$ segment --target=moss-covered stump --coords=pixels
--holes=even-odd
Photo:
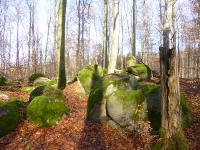
[[[34,99],[35,97],[43,95],[44,96],[54,97],[55,98],[60,100],[65,98],[65,97],[62,91],[51,86],[49,86],[43,85],[45,86],[40,86],[34,89],[31,93],[29,99],[30,101]]]
[[[20,116],[19,111],[20,105],[21,107],[21,102],[16,100],[15,101],[11,101],[7,102],[3,101],[0,101],[0,137],[1,137],[14,130],[17,126],[19,122]]]
[[[137,60],[134,56],[130,56],[126,58],[125,63],[126,68],[133,66],[136,66],[134,65],[138,64]]]
[[[150,80],[151,78],[151,71],[149,67],[147,65],[143,64],[134,64],[136,65],[127,68],[127,72],[134,75],[135,77],[136,75],[136,79],[141,80]]]
[[[2,76],[0,76],[0,86],[2,86],[6,85],[6,78]]]
[[[28,120],[35,125],[39,126],[40,127],[49,127],[54,125],[57,123],[64,117],[68,114],[70,110],[69,109],[65,104],[59,101],[59,100],[52,97],[42,96],[37,96],[39,97],[35,97],[28,106],[26,110],[26,115]]]
[[[137,81],[133,81],[128,75],[110,74],[108,75],[106,75],[95,83],[90,93],[89,100],[88,98],[87,113],[87,119],[92,121],[99,122],[103,122],[107,121],[108,118],[106,112],[106,101],[108,96],[114,92],[118,90],[129,90],[136,89],[138,85]]]
[[[165,130],[163,129],[160,130],[160,135],[161,137],[157,142],[152,148],[152,150],[189,150],[189,147],[188,147],[186,139],[184,135],[183,131],[177,131],[173,136],[172,134],[171,138],[165,138],[164,135]]]
[[[34,86],[39,86],[48,85],[52,85],[56,84],[56,81],[55,80],[51,80],[47,78],[44,77],[40,77],[36,79],[33,83]]]
[[[77,77],[79,83],[81,87],[83,93],[88,94],[89,94],[96,81],[100,79],[105,73],[106,75],[106,70],[102,69],[100,66],[96,65],[93,66],[91,65],[84,68],[84,69],[78,72]]]
[[[141,90],[117,90],[107,97],[107,110],[108,116],[120,126],[120,127],[130,129],[128,130],[134,131],[143,130],[143,126],[141,129],[141,126],[139,127],[138,123],[142,121],[147,121],[147,106],[146,99]]]

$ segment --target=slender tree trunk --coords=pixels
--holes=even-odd
[[[108,66],[108,6],[109,0],[104,0],[104,40],[103,47],[104,45],[103,52],[103,68],[106,68],[107,70]]]
[[[45,52],[44,65],[44,74],[46,74],[47,66],[47,58],[48,48],[49,38],[49,34],[51,19],[51,15],[48,22],[47,35],[46,44],[45,48]]]
[[[108,68],[108,73],[114,73],[114,71],[116,67],[117,58],[118,50],[118,44],[119,40],[118,42],[119,28],[119,0],[113,0],[113,5],[112,3],[113,7],[112,5],[113,9],[113,17],[112,15],[113,22],[113,26],[112,24],[113,29],[112,42],[112,49],[110,57],[110,62]]]
[[[135,18],[136,14],[136,8],[135,10],[136,6],[136,0],[133,0],[133,3],[132,10],[133,8],[132,13],[132,55],[135,56],[136,56],[136,18],[135,20],[136,16]]]
[[[57,45],[58,59],[58,64],[56,65],[58,65],[57,69],[58,67],[57,75],[58,81],[58,85],[57,85],[59,89],[65,88],[66,86],[66,81],[65,64],[65,20],[66,8],[66,4],[67,0],[60,0],[58,16],[58,38],[57,42],[58,41]]]
[[[78,14],[78,30],[77,41],[78,43],[77,44],[76,59],[76,64],[77,70],[75,71],[80,71],[80,64],[81,66],[80,61],[80,45],[81,31],[81,19],[80,8],[80,4],[81,6],[80,0],[78,0],[77,8]]]
[[[16,60],[16,66],[19,67],[19,13],[17,9],[17,44],[16,48],[17,46]]]

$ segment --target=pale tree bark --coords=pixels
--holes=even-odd
[[[58,61],[57,66],[58,64],[57,71],[57,75],[58,83],[57,87],[60,89],[62,89],[66,87],[66,81],[65,64],[65,25],[66,5],[67,0],[60,0],[58,15],[58,27],[57,46],[58,57]]]
[[[135,18],[136,14],[136,0],[133,0],[132,11],[132,55],[135,56],[136,56],[136,16]]]
[[[51,15],[48,21],[47,34],[46,43],[45,50],[44,63],[44,74],[46,74],[47,66],[47,59],[48,49],[49,37],[49,33],[51,21]]]
[[[108,73],[114,73],[114,71],[116,67],[117,56],[118,52],[118,48],[119,44],[118,45],[119,40],[118,42],[119,30],[119,0],[113,0],[112,3],[113,10],[112,21],[112,31],[113,29],[112,38],[112,48],[111,52],[109,65],[108,68]]]
[[[104,41],[103,46],[104,46],[103,51],[103,61],[102,65],[103,63],[103,68],[106,68],[107,70],[108,66],[108,6],[109,0],[104,0],[104,39],[103,43]]]
[[[80,64],[81,66],[80,61],[80,49],[81,43],[80,45],[81,35],[81,15],[80,10],[81,12],[80,8],[81,10],[81,2],[82,1],[78,0],[78,3],[76,0],[77,4],[77,9],[78,23],[78,30],[77,39],[77,43],[76,58],[76,71],[80,71]]]
[[[20,20],[20,15],[19,8],[15,7],[16,11],[17,25],[17,34],[16,38],[17,36],[16,43],[17,41],[16,46],[17,51],[16,54],[16,66],[19,67],[19,20],[20,22],[19,18]]]

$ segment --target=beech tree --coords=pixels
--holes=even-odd
[[[114,73],[114,72],[116,65],[118,51],[119,43],[118,45],[119,41],[118,37],[119,33],[119,0],[113,0],[112,3],[113,12],[112,17],[112,31],[113,29],[112,36],[112,48],[111,52],[109,65],[108,68],[108,73]]]
[[[58,55],[57,60],[58,58],[57,69],[58,69],[57,74],[57,79],[58,79],[57,83],[58,83],[57,87],[60,89],[65,88],[66,86],[66,82],[65,65],[65,20],[66,8],[66,4],[67,0],[60,0],[58,15],[58,25],[57,42],[57,49]]]

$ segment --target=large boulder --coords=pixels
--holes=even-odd
[[[117,90],[107,97],[107,112],[111,119],[117,123],[120,127],[126,128],[133,131],[136,130],[138,130],[138,125],[140,121],[146,121],[147,119],[147,106],[146,99],[141,90]]]
[[[115,91],[122,90],[132,90],[137,89],[138,85],[137,81],[135,79],[135,81],[127,75],[125,74],[108,74],[110,75],[106,75],[102,78],[97,81],[93,87],[90,93],[88,101],[87,110],[87,119],[92,121],[99,122],[106,122],[110,119],[107,113],[108,106],[107,103],[108,97],[114,93]]]
[[[40,86],[34,89],[30,94],[30,95],[29,99],[30,101],[34,99],[35,97],[43,95],[44,96],[54,97],[55,98],[60,100],[65,98],[65,97],[62,91],[51,86],[49,86],[43,85],[45,86]]]
[[[50,85],[55,85],[56,83],[56,81],[55,80],[51,80],[45,77],[40,77],[36,79],[33,84],[35,85],[33,86],[37,86]]]
[[[6,102],[4,101],[0,101],[0,137],[1,137],[14,130],[15,130],[19,122],[20,116],[19,111],[20,105],[21,107],[21,102],[16,100],[14,101],[10,101]]]
[[[26,110],[26,115],[28,120],[35,125],[39,126],[40,127],[49,127],[54,125],[57,123],[64,117],[68,114],[70,110],[69,109],[65,104],[59,101],[59,100],[52,97],[42,96],[37,96],[39,97],[35,97],[28,106]]]
[[[40,73],[35,73],[31,75],[28,79],[29,83],[32,83],[37,79],[41,77],[45,77],[46,76]]]
[[[84,69],[78,72],[77,77],[78,81],[83,93],[88,94],[89,94],[96,81],[100,79],[105,73],[106,75],[106,70],[102,69],[100,66],[96,65],[93,66],[91,65],[84,68]]]

